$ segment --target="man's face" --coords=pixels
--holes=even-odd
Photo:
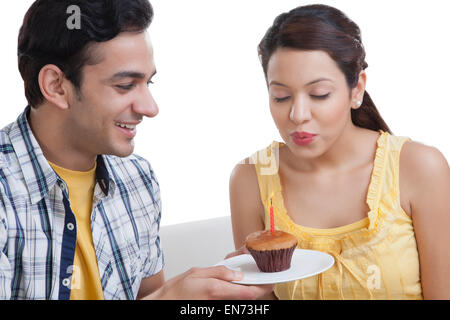
[[[127,33],[120,33],[115,39],[102,43],[94,44],[90,51],[101,62],[94,65],[85,65],[82,70],[82,80],[79,94],[73,94],[65,130],[70,135],[69,139],[73,142],[73,147],[84,153],[97,154],[107,154],[125,157],[131,154],[134,148],[134,137],[136,133],[136,125],[142,121],[143,116],[152,117],[156,116],[158,112],[158,107],[149,90],[148,85],[156,71],[153,58],[153,51],[151,43],[146,32],[138,33]]]

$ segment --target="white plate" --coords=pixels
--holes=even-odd
[[[252,285],[273,284],[292,281],[310,277],[321,273],[329,269],[334,263],[334,258],[330,255],[326,253],[314,250],[296,249],[293,254],[291,262],[291,267],[287,270],[279,272],[261,272],[258,268],[253,258],[250,254],[246,254],[235,256],[217,263],[216,266],[223,265],[233,270],[244,272],[244,278],[239,281],[234,281],[234,283]]]

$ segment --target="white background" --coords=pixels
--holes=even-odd
[[[138,129],[135,152],[151,162],[161,186],[163,209],[162,226],[229,215],[229,199],[228,186],[230,173],[236,163],[252,153],[267,146],[272,141],[281,139],[269,113],[267,92],[256,49],[258,43],[277,15],[300,5],[323,3],[338,7],[360,26],[366,53],[368,83],[366,88],[384,119],[396,135],[410,137],[416,141],[437,147],[450,160],[449,126],[450,104],[448,97],[450,65],[448,33],[450,29],[449,2],[445,0],[421,1],[352,1],[348,0],[307,2],[286,0],[282,1],[152,0],[155,14],[150,30],[158,73],[151,89],[160,107],[160,114],[155,118],[146,120]],[[15,120],[27,104],[23,92],[23,83],[17,68],[17,36],[24,15],[32,0],[0,1],[0,36],[2,40],[0,85],[1,91],[0,128]]]

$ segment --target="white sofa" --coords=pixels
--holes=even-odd
[[[234,251],[234,246],[230,216],[179,224],[160,227],[160,239],[165,258],[165,265],[164,270],[165,278],[169,279],[188,270],[193,267],[206,267],[211,266],[224,259],[227,254]]]

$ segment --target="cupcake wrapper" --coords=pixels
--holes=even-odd
[[[250,253],[254,259],[260,271],[265,272],[278,272],[286,270],[290,268],[293,253],[297,246],[285,249],[273,250],[260,251],[247,248]]]

